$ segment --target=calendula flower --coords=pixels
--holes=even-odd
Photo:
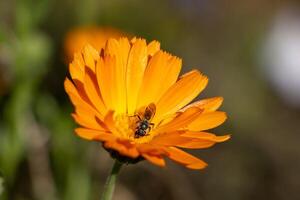
[[[110,27],[85,26],[82,27],[78,27],[71,30],[67,33],[65,39],[64,43],[64,47],[65,53],[67,58],[65,59],[69,62],[71,62],[73,58],[74,53],[77,52],[81,51],[85,45],[89,44],[96,49],[99,50],[104,47],[107,40],[107,39],[112,38],[119,38],[126,35],[127,34],[117,29]]]
[[[145,40],[135,38],[130,41],[126,38],[109,39],[104,47],[99,51],[88,44],[81,52],[75,53],[73,62],[69,66],[71,79],[66,78],[64,86],[76,110],[72,115],[74,119],[81,127],[75,130],[78,136],[85,139],[98,141],[102,142],[104,148],[110,152],[112,156],[122,162],[135,162],[145,159],[158,166],[165,166],[165,158],[168,158],[190,169],[203,169],[207,164],[203,161],[181,149],[200,149],[210,147],[216,143],[225,141],[229,139],[230,135],[218,136],[206,131],[222,124],[226,119],[226,113],[217,110],[223,101],[223,97],[216,97],[202,100],[189,104],[206,86],[209,79],[197,70],[193,70],[183,75],[178,78],[182,64],[182,59],[160,50],[160,42],[154,41],[147,44]]]

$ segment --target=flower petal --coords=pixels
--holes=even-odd
[[[223,142],[229,139],[230,139],[231,136],[229,135],[217,136],[214,134],[206,132],[196,132],[188,131],[184,133],[181,136],[185,137],[194,138],[205,140],[217,142]]]
[[[166,152],[164,147],[159,145],[155,145],[151,144],[151,141],[150,143],[146,143],[136,144],[137,148],[139,152],[153,155],[164,155],[168,153]]]
[[[119,101],[115,101],[115,105],[113,105],[116,113],[126,113],[127,109],[126,92],[126,75],[127,61],[130,48],[130,46],[129,42],[127,38],[122,38],[118,41],[114,39],[109,39],[106,44],[105,53],[108,53],[107,54],[115,57],[115,64],[116,65],[110,66],[115,68],[112,74],[109,75],[113,76],[112,80],[115,82],[113,84],[115,89],[114,92],[113,99],[117,99]],[[118,99],[122,99],[121,101]]]
[[[193,169],[202,169],[206,167],[207,165],[205,162],[183,151],[175,147],[168,147],[170,148],[166,148],[166,150],[169,154],[168,157],[172,160],[181,164],[188,168]]]
[[[115,98],[116,84],[115,75],[116,71],[116,61],[115,56],[108,55],[103,58],[101,58],[97,61],[96,70],[96,74],[98,83],[104,103],[106,106],[108,110],[115,110],[118,102],[118,99]]]
[[[148,44],[147,49],[148,55],[153,56],[158,50],[159,52],[160,47],[160,43],[157,41],[154,40],[152,41]]]
[[[72,115],[76,122],[82,126],[93,129],[98,130],[103,130],[103,131],[107,130],[107,129],[103,121],[101,121],[101,117],[99,114],[91,112],[92,111],[87,110],[83,107],[79,106],[75,107],[76,113],[72,114]]]
[[[155,132],[159,133],[170,132],[185,128],[196,119],[201,115],[202,111],[200,108],[194,107],[190,107],[192,108],[189,108],[183,112],[178,114],[176,117],[169,122],[163,125],[162,125],[155,129]]]
[[[129,115],[133,115],[136,109],[138,97],[138,94],[140,90],[143,78],[144,72],[147,62],[147,50],[146,41],[141,39],[133,39],[134,42],[130,51],[128,59],[127,69],[126,73],[127,93],[127,105],[128,113]]]
[[[171,132],[160,134],[156,136],[151,140],[149,144],[153,145],[154,146],[174,146],[182,144],[185,144],[191,141],[192,139],[188,137],[181,137],[182,133],[183,135],[182,131],[178,131],[174,132]]]
[[[115,134],[119,132],[118,131],[115,126],[114,117],[113,119],[114,115],[114,111],[110,110],[107,114],[104,119],[104,123],[110,131],[111,132]]]
[[[81,54],[79,53],[75,53],[74,58],[74,60],[69,64],[69,68],[70,74],[73,80],[76,79],[82,82],[83,80],[85,69],[84,62]]]
[[[157,103],[160,98],[166,91],[169,87],[175,83],[178,77],[181,67],[181,60],[167,53],[162,51],[158,51],[150,60],[148,65],[146,68],[141,89],[140,89],[138,105],[137,107],[139,108],[143,106],[146,106],[151,103]]]
[[[87,95],[90,101],[99,112],[100,114],[101,112],[101,120],[106,114],[107,110],[101,97],[99,89],[95,84],[96,84],[92,77],[90,77],[95,75],[90,73],[92,73],[93,72],[86,71],[84,79],[84,88]]]
[[[206,148],[213,146],[216,143],[223,142],[229,139],[231,135],[217,136],[211,133],[201,132],[187,132],[181,135],[181,137],[182,137],[191,139],[187,142],[176,145],[178,147],[193,149],[197,149]]]
[[[99,53],[96,49],[94,49],[91,45],[87,44],[83,49],[83,59],[84,57],[85,64],[88,68],[94,72],[95,72],[95,61],[99,59],[100,58]]]
[[[136,158],[140,155],[136,148],[137,147],[128,140],[115,139],[117,140],[108,141],[104,143],[104,147],[109,149],[113,149],[117,151],[121,154],[125,156],[131,157],[132,158]]]
[[[65,89],[67,93],[68,94],[71,101],[75,107],[79,106],[87,110],[93,114],[99,116],[97,115],[101,116],[101,113],[100,113],[89,104],[85,101],[83,100],[75,87],[71,81],[67,78],[66,77],[64,84]]]
[[[182,111],[186,110],[188,108],[193,107],[197,107],[201,109],[203,109],[203,113],[216,111],[221,105],[223,101],[223,97],[212,97],[214,98],[209,98],[197,101],[191,104],[190,104],[182,109],[180,110]]]
[[[196,70],[194,70],[182,76],[179,81],[178,81],[172,86],[168,89],[166,93],[162,96],[157,104],[157,109],[155,117],[156,118],[162,119],[166,115],[174,113],[194,99],[206,86],[208,82],[208,78]]]
[[[104,131],[94,130],[83,128],[77,128],[76,130],[75,128],[75,133],[80,137],[84,139],[91,140],[108,141],[113,140],[116,138],[111,133]]]
[[[142,154],[143,157],[153,164],[157,165],[161,167],[164,167],[165,166],[165,162],[163,158],[161,157],[163,156],[156,155],[146,154]]]
[[[202,114],[197,117],[197,119],[196,119],[188,125],[188,129],[192,131],[199,131],[211,129],[216,127],[223,123],[226,119],[227,117],[225,112],[215,111],[216,112],[211,112]]]

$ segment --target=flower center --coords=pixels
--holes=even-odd
[[[152,131],[154,126],[155,125],[149,121],[151,120],[146,119],[143,115],[139,114],[140,115],[129,116],[125,114],[121,114],[116,116],[115,116],[114,120],[115,124],[119,137],[128,139],[137,143],[145,143],[151,140],[153,136]]]

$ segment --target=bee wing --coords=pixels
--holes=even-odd
[[[148,105],[145,110],[144,117],[149,120],[152,119],[155,114],[156,110],[156,107],[154,103],[152,103]]]

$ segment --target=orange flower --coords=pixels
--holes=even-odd
[[[64,47],[65,53],[67,57],[67,61],[70,62],[73,60],[73,56],[75,52],[77,52],[81,51],[84,46],[88,44],[89,44],[96,49],[99,50],[104,47],[107,40],[108,39],[112,37],[113,38],[118,38],[122,36],[123,36],[127,35],[121,31],[114,28],[106,27],[87,26],[89,27],[79,27],[68,32],[65,38],[64,45]]]
[[[217,111],[223,100],[222,96],[201,100],[188,105],[206,86],[208,82],[208,78],[195,69],[178,78],[182,63],[181,59],[161,50],[159,42],[153,41],[147,45],[144,39],[133,39],[129,42],[127,38],[109,39],[104,47],[100,52],[88,45],[80,52],[74,54],[74,59],[69,68],[72,81],[66,77],[64,86],[75,108],[75,113],[71,115],[81,127],[75,130],[78,136],[88,140],[102,141],[104,148],[110,152],[112,156],[123,162],[135,162],[145,159],[159,166],[165,166],[165,156],[191,169],[203,169],[207,164],[203,161],[185,152],[180,148],[193,149],[209,148],[216,143],[228,140],[230,135],[218,136],[204,131],[217,127],[226,120],[226,113]]]

